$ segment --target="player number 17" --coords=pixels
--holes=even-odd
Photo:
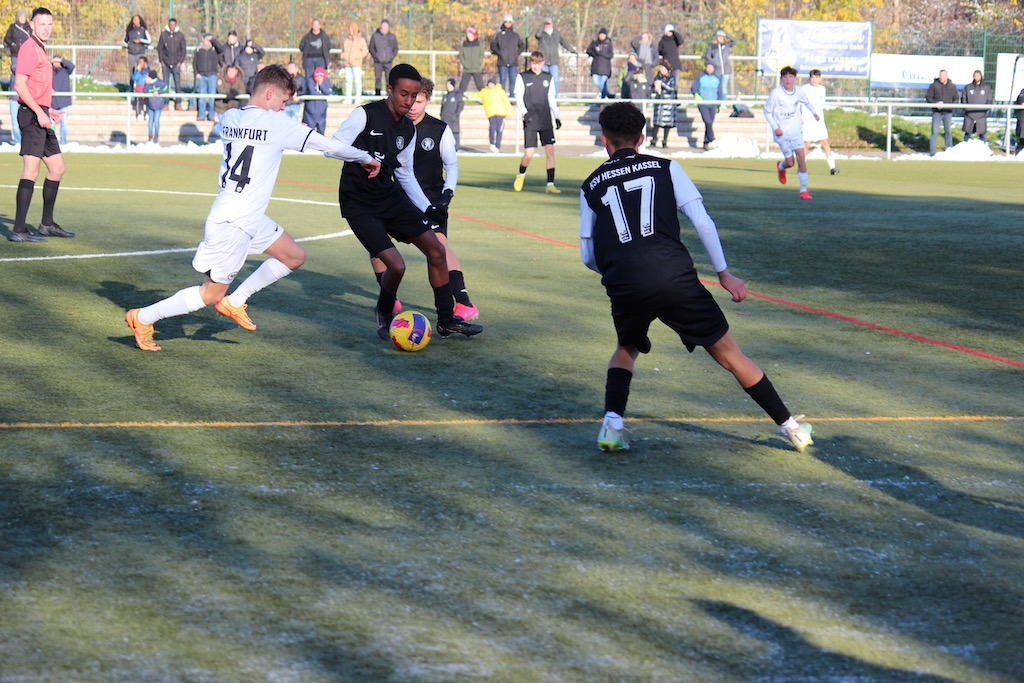
[[[654,234],[654,203],[655,181],[652,176],[642,176],[638,178],[627,180],[620,185],[627,192],[640,192],[639,216],[639,233],[641,237],[648,237]],[[610,208],[621,244],[632,240],[629,224],[621,198],[620,190],[618,185],[610,185],[601,199],[602,203]]]

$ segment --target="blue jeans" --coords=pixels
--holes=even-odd
[[[548,73],[551,75],[556,97],[559,95],[559,66],[555,64],[546,65],[543,66],[543,71]]]
[[[348,98],[350,103],[355,103],[357,98],[362,96],[363,67],[359,66],[345,66],[344,71],[345,76],[344,95]]]
[[[160,125],[160,120],[163,109],[156,109],[148,108],[148,133],[151,138],[159,135]]]
[[[513,93],[518,73],[517,65],[513,65],[505,66],[499,65],[499,83],[511,97]]]
[[[729,95],[729,83],[731,78],[731,74],[723,74],[720,76],[721,82],[721,89],[722,97],[726,99]]]
[[[196,75],[196,85],[197,93],[202,94],[216,94],[217,78],[217,73],[207,75]],[[207,98],[197,98],[197,115],[201,118],[214,116],[214,100]]]
[[[68,112],[70,106],[55,109],[63,114],[59,127],[59,141],[60,145],[65,146],[67,145],[67,130]]]
[[[937,151],[937,141],[940,121],[944,129],[945,149],[950,149],[952,146],[952,112],[932,112],[932,123],[930,143],[930,153],[933,157]]]
[[[601,98],[608,98],[610,95],[607,89],[607,83],[609,79],[609,75],[596,74],[592,74],[594,85],[599,89]]]

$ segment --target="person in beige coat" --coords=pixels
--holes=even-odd
[[[361,35],[359,24],[352,21],[348,28],[348,33],[343,40],[342,49],[342,68],[345,76],[344,95],[354,104],[362,94],[363,68],[364,59],[369,55],[367,40]]]

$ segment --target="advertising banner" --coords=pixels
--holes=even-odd
[[[777,74],[783,66],[792,66],[805,76],[810,69],[819,69],[825,77],[869,78],[872,48],[872,24],[867,22],[770,20],[764,19],[758,21],[758,53],[760,68],[767,74]]]
[[[938,76],[941,70],[946,70],[950,80],[960,88],[973,81],[973,71],[984,69],[984,57],[958,57],[927,55],[911,55],[873,54],[871,62],[871,86],[881,88],[927,89]]]

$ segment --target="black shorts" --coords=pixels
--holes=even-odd
[[[538,136],[541,145],[555,144],[554,129],[550,127],[540,130],[527,127],[524,130],[524,148],[534,148],[538,147]]]
[[[396,193],[387,200],[375,205],[366,205],[346,200],[342,207],[342,212],[354,234],[372,258],[384,250],[395,247],[391,237],[408,244],[418,236],[431,230],[432,224],[404,193]]]
[[[688,350],[692,352],[698,346],[709,346],[721,339],[728,331],[729,327],[723,312],[709,291],[700,283],[695,272],[691,271],[692,275],[683,275],[641,294],[611,299],[612,315],[620,346],[636,346],[642,354],[650,351],[651,345],[648,333],[651,322],[657,319],[676,332]]]
[[[21,156],[30,156],[40,158],[45,158],[57,155],[61,152],[56,132],[52,128],[46,129],[39,126],[36,114],[27,105],[20,105],[18,112],[18,123],[22,136],[20,152]],[[42,107],[43,111],[49,112],[48,107]]]

